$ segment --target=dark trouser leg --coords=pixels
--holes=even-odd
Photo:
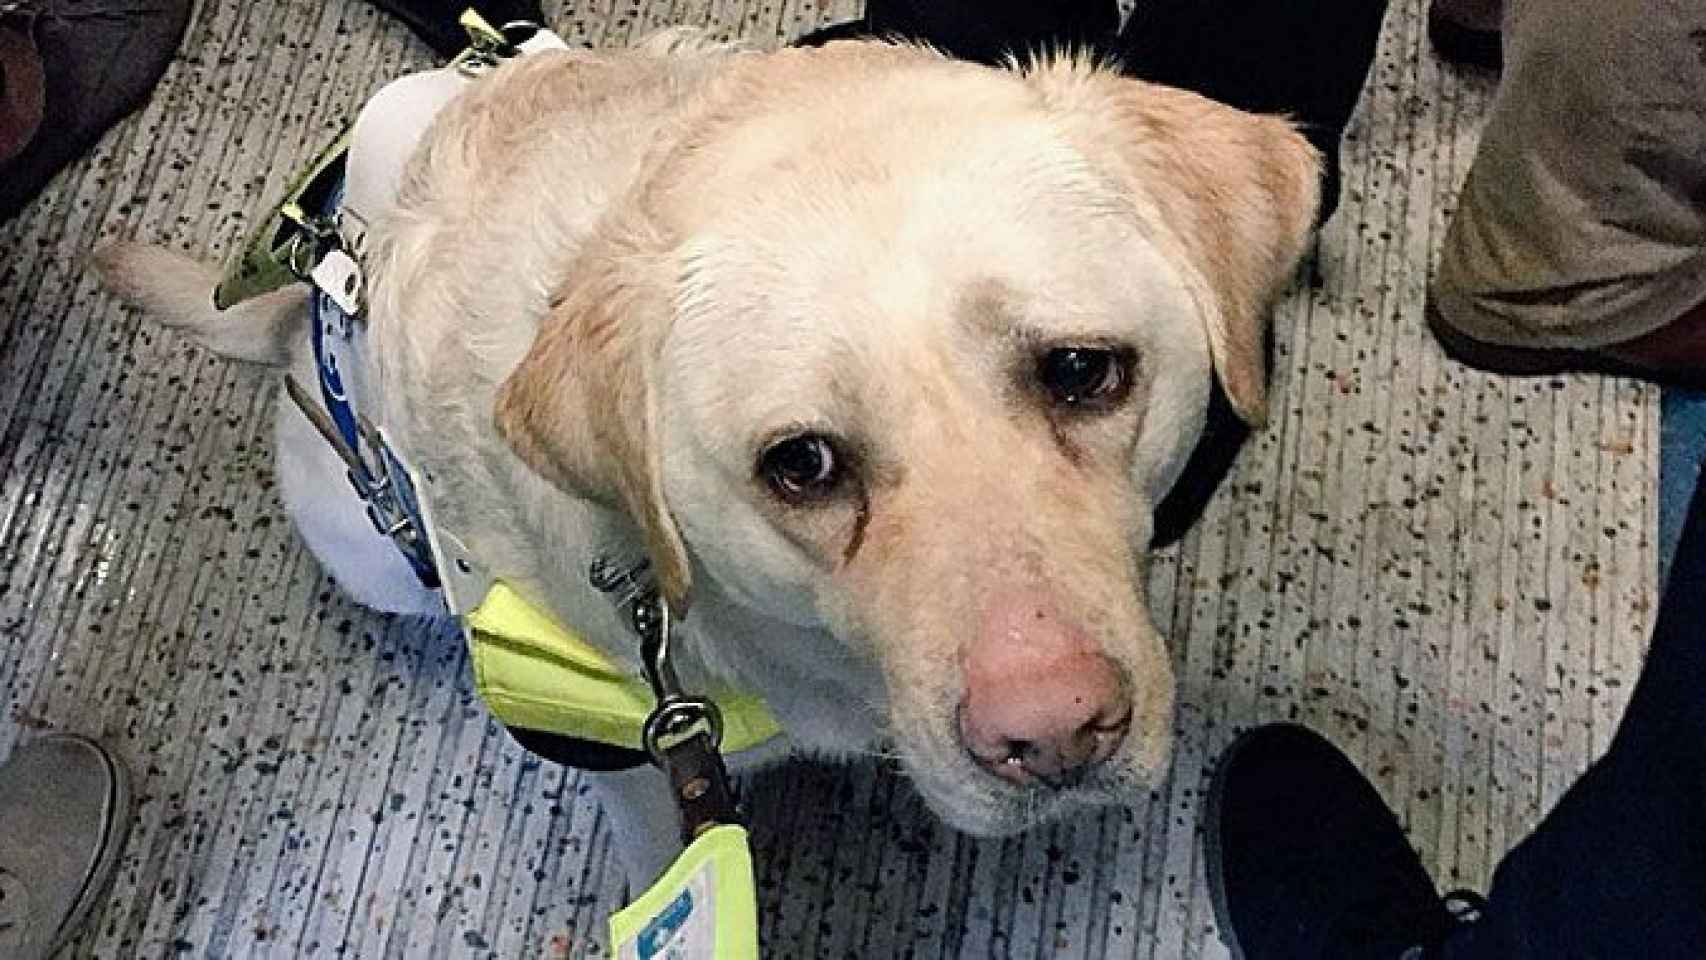
[[[0,223],[8,220],[35,198],[60,171],[91,148],[118,120],[139,107],[159,82],[186,30],[193,5],[187,0],[81,0],[48,4],[0,2],[0,41],[7,48],[0,55],[0,102],[24,98],[29,88],[41,97],[41,125],[21,123],[22,116],[14,115],[0,126],[20,125],[11,131],[13,154],[0,161]]]
[[[1321,221],[1334,211],[1339,193],[1338,143],[1361,92],[1374,52],[1386,4],[1377,0],[1145,0],[1116,39],[1117,10],[1113,2],[1045,2],[957,0],[870,0],[865,20],[830,28],[800,39],[807,45],[856,36],[891,35],[926,42],[960,58],[997,64],[1007,53],[1080,43],[1117,55],[1127,75],[1194,91],[1243,109],[1291,115],[1324,157]],[[1173,490],[1157,509],[1155,541],[1159,547],[1179,539],[1196,520],[1233,463],[1248,431],[1217,391],[1204,439]]]
[[[1023,59],[1028,52],[1068,46],[1101,45],[1112,37],[1120,22],[1116,0],[869,0],[864,19],[801,37],[802,44],[815,45],[832,39],[878,36],[925,42],[957,58],[989,64],[1000,64],[1010,53]]]
[[[374,5],[400,19],[441,57],[449,60],[468,45],[466,32],[459,24],[459,16],[470,6],[495,27],[510,21],[524,21],[543,24],[545,20],[538,0],[370,0]]]
[[[804,45],[853,36],[893,36],[926,42],[958,58],[999,64],[1008,54],[1078,45],[1116,53],[1128,75],[1194,91],[1245,110],[1291,115],[1325,157],[1322,220],[1336,207],[1339,190],[1338,143],[1369,72],[1386,8],[1381,0],[1145,0],[1114,39],[1119,14],[1113,0],[870,0],[865,18],[802,37]]]
[[[1661,960],[1706,957],[1706,484],[1698,485],[1661,605],[1648,656],[1620,728],[1606,755],[1577,782],[1540,826],[1507,856],[1496,871],[1487,915],[1449,944],[1445,955],[1453,960],[1602,957]]]
[[[1144,0],[1123,29],[1115,48],[1129,75],[1186,89],[1248,111],[1290,115],[1324,156],[1322,221],[1335,210],[1339,193],[1339,143],[1372,64],[1386,5],[1378,0]]]
[[[1317,222],[1324,222],[1336,209],[1340,193],[1339,145],[1372,64],[1385,11],[1384,0],[1143,0],[1111,46],[1126,75],[1191,91],[1245,110],[1291,116],[1323,157],[1322,195]],[[1181,479],[1157,509],[1155,542],[1161,546],[1176,540],[1193,524],[1231,467],[1248,431],[1218,391],[1210,408],[1204,442],[1196,449]]]

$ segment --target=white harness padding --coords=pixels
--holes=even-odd
[[[353,128],[346,167],[343,207],[340,213],[345,242],[360,252],[367,228],[394,206],[403,171],[429,126],[445,106],[482,75],[453,65],[404,76],[385,85],[364,105]],[[568,50],[567,45],[553,31],[540,29],[515,48],[523,56],[548,50]]]
[[[456,64],[403,76],[387,84],[364,104],[352,128],[335,218],[342,247],[332,251],[313,269],[312,278],[323,300],[317,305],[326,329],[320,343],[325,362],[336,369],[345,399],[353,410],[372,413],[382,409],[377,384],[368,382],[362,357],[367,339],[365,304],[367,234],[371,228],[394,210],[405,168],[442,109],[480,79],[485,71]],[[461,541],[433,521],[430,482],[413,469],[414,458],[379,421],[376,426],[390,453],[407,473],[435,563],[442,598],[449,613],[460,616],[475,608],[487,596],[494,580]],[[520,55],[568,48],[555,33],[541,29],[517,47]]]
[[[468,642],[476,689],[495,715],[508,726],[619,749],[632,755],[633,766],[645,762],[644,732],[657,700],[650,683],[618,664],[568,626],[528,603],[510,586],[495,579],[476,555],[433,519],[433,477],[414,468],[415,458],[386,431],[383,422],[373,423],[379,442],[369,444],[387,472],[380,484],[417,507],[417,529],[427,537],[443,604],[460,621]],[[351,132],[341,187],[332,205],[340,243],[313,268],[322,389],[352,417],[378,420],[383,406],[378,383],[368,382],[362,360],[368,333],[363,301],[367,232],[393,213],[405,169],[439,113],[481,75],[456,65],[403,77],[383,87],[363,108]],[[723,750],[745,751],[778,737],[782,731],[760,698],[739,691],[714,690],[722,722]],[[553,34],[543,31],[518,46],[522,54],[567,47]]]
[[[407,75],[382,87],[363,107],[354,126],[346,162],[343,199],[338,214],[340,231],[345,242],[360,255],[365,250],[365,236],[370,226],[394,207],[404,168],[439,111],[470,85],[471,77],[452,66]]]

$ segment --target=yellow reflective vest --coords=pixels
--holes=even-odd
[[[463,617],[477,691],[497,718],[507,725],[642,751],[642,728],[655,700],[648,683],[609,660],[605,655],[500,581],[493,585],[480,604]],[[723,716],[723,752],[738,752],[761,744],[782,732],[761,699],[747,694],[710,691]]]

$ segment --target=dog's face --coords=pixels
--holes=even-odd
[[[946,62],[919,50],[851,45],[743,63],[723,106],[692,122],[574,270],[564,300],[501,395],[498,423],[526,461],[570,490],[622,504],[645,532],[667,597],[684,606],[696,577],[742,605],[796,625],[821,628],[833,649],[767,651],[805,674],[867,663],[883,682],[870,694],[920,790],[947,821],[976,833],[1012,832],[1073,803],[1121,800],[1163,768],[1170,739],[1173,687],[1168,655],[1146,609],[1144,589],[1152,512],[1196,442],[1215,367],[1237,407],[1254,420],[1262,410],[1262,312],[1298,256],[1314,208],[1314,156],[1283,124],[1068,64],[1024,76]]]

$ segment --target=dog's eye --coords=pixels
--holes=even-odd
[[[805,434],[780,441],[767,449],[760,458],[760,471],[774,492],[783,499],[798,502],[825,496],[834,490],[841,478],[841,468],[835,448],[827,438],[815,434]]]
[[[1065,406],[1078,406],[1099,402],[1111,402],[1124,392],[1130,381],[1130,356],[1114,349],[1083,347],[1064,347],[1051,350],[1040,359],[1038,376],[1055,403]]]

